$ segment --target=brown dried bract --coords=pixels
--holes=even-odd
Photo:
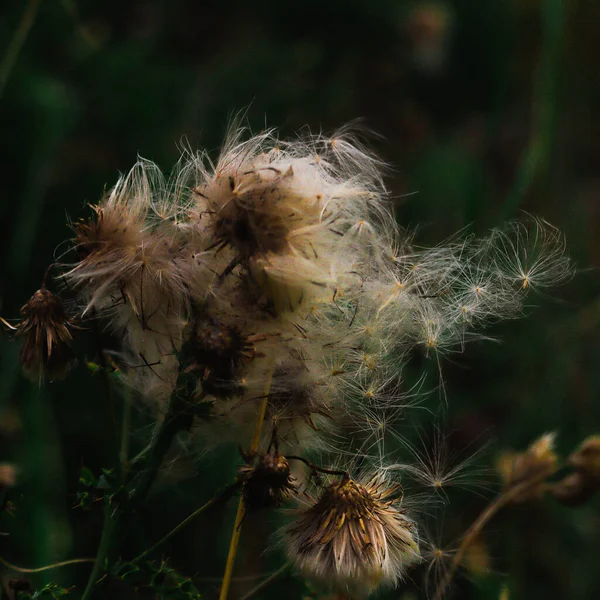
[[[71,348],[73,323],[68,319],[62,300],[42,285],[21,309],[22,320],[15,329],[15,337],[24,338],[20,356],[21,364],[26,374],[35,380],[40,380],[46,377],[53,379],[61,378],[66,375],[72,363],[73,353]]]
[[[277,508],[288,498],[297,491],[290,469],[289,463],[286,457],[275,451],[266,453],[261,453],[252,458],[248,457],[248,464],[239,468],[238,472],[240,477],[244,482],[242,491],[246,507],[250,509],[271,508]]]

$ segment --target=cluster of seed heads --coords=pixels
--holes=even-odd
[[[188,402],[209,402],[211,414],[193,429],[207,447],[229,440],[246,443],[264,413],[266,426],[240,472],[245,502],[249,508],[277,507],[294,496],[301,504],[297,518],[284,530],[289,556],[306,574],[349,588],[371,590],[381,583],[396,584],[420,555],[416,526],[406,509],[380,448],[388,425],[414,403],[420,391],[403,387],[402,368],[417,351],[432,358],[460,349],[484,327],[497,320],[520,316],[527,292],[564,282],[573,274],[561,234],[545,222],[533,219],[492,230],[486,238],[458,237],[436,248],[420,249],[396,223],[382,179],[382,164],[345,130],[332,137],[308,134],[287,142],[271,131],[248,137],[243,129],[232,128],[215,163],[204,153],[186,153],[167,180],[150,161],[141,160],[93,208],[93,217],[73,224],[75,261],[63,267],[62,280],[79,301],[73,320],[98,319],[122,341],[119,359],[122,376],[161,421],[182,370],[193,379],[195,390]],[[54,362],[66,362],[63,352],[71,340],[71,320],[55,306],[55,297],[43,287],[25,306],[17,334],[25,339],[22,363],[39,377],[58,375]],[[309,464],[312,477],[292,476],[287,455],[315,452],[321,464],[344,464],[339,470]],[[350,430],[361,439],[361,459],[344,449]]]

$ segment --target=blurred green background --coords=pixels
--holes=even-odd
[[[595,270],[600,262],[600,76],[600,3],[594,0],[321,1],[317,2],[150,0],[129,1],[7,0],[0,13],[0,114],[2,186],[0,193],[0,315],[11,318],[40,284],[45,269],[70,235],[66,220],[90,215],[87,207],[142,155],[169,171],[184,144],[216,152],[231,116],[245,107],[253,130],[277,125],[286,136],[305,126],[328,132],[356,118],[378,134],[369,144],[391,165],[387,178],[401,225],[417,229],[417,244],[435,244],[462,228],[479,233],[528,211],[562,228],[580,273],[550,298],[533,297],[530,318],[495,326],[490,333],[500,342],[475,344],[443,363],[449,404],[443,428],[451,452],[488,443],[479,460],[491,469],[500,450],[524,447],[545,431],[558,431],[558,449],[565,456],[587,435],[600,431],[600,284]],[[74,507],[82,465],[97,473],[111,461],[111,425],[100,379],[90,376],[83,361],[68,380],[37,389],[19,375],[17,347],[4,335],[0,340],[0,461],[18,465],[18,485],[8,493],[15,511],[0,520],[0,557],[27,567],[96,553],[102,518],[101,504],[86,511]],[[549,501],[506,512],[490,524],[475,561],[490,569],[486,575],[474,563],[470,581],[457,582],[456,598],[496,599],[505,584],[512,598],[589,600],[600,597],[600,502],[569,510]],[[163,534],[230,479],[238,460],[235,447],[218,455],[193,448],[186,466],[174,465],[158,485],[124,550],[130,554]],[[172,564],[195,582],[206,598],[216,598],[232,522],[233,504],[198,520],[164,549]],[[245,525],[233,592],[240,597],[284,560],[268,537],[270,517],[258,518]],[[495,492],[482,490],[477,494],[457,493],[428,526],[443,544],[453,544]],[[86,564],[31,576],[35,586],[56,580],[79,594],[90,570]],[[298,598],[311,593],[297,577],[283,577],[256,598]],[[406,585],[381,597],[413,599],[426,597],[419,570]],[[147,588],[133,592],[114,587],[112,598],[155,598]],[[143,415],[134,419],[134,430],[147,427]],[[3,584],[16,573],[4,568]],[[432,423],[420,422],[425,433]]]

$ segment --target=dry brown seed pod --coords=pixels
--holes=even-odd
[[[40,381],[47,376],[50,380],[65,377],[72,365],[74,355],[70,345],[72,341],[72,330],[76,327],[68,317],[61,298],[43,287],[35,292],[21,309],[22,321],[15,327],[3,321],[9,328],[15,331],[15,337],[23,338],[23,344],[20,355],[20,361],[24,371],[32,380]]]
[[[276,451],[264,453],[260,453],[249,459],[249,464],[240,467],[238,471],[240,477],[244,482],[242,490],[245,505],[249,510],[264,508],[278,508],[284,500],[297,491],[287,458]]]

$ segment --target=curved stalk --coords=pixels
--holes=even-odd
[[[21,567],[13,564],[0,557],[0,564],[1,564],[10,570],[22,573],[34,574],[70,565],[86,563],[93,563],[97,560],[94,558],[81,558],[71,559],[48,565],[42,567],[32,568]]]
[[[446,590],[452,581],[469,547],[481,533],[486,524],[502,509],[530,487],[537,485],[547,477],[547,474],[542,474],[544,475],[526,482],[516,485],[499,496],[487,506],[484,510],[471,525],[465,534],[461,543],[444,578],[442,579],[435,592],[432,600],[441,600]]]

